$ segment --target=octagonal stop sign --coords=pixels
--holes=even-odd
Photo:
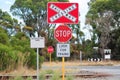
[[[47,53],[51,53],[50,54],[54,52],[54,48],[51,46],[49,46],[47,50],[49,52]]]
[[[54,38],[59,42],[64,43],[70,40],[72,36],[72,32],[71,28],[70,28],[66,25],[61,25],[57,27],[54,31]]]

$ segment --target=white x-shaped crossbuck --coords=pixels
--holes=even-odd
[[[55,16],[50,17],[50,21],[53,22],[63,16],[72,21],[75,22],[77,18],[73,16],[70,14],[68,13],[76,9],[77,8],[75,4],[74,4],[67,8],[63,10],[53,4],[51,4],[50,7],[50,9],[54,10],[54,11],[58,13],[54,15]]]

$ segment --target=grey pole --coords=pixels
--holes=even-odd
[[[80,51],[80,62],[82,62],[82,51]]]
[[[37,80],[39,80],[39,48],[37,48]],[[37,15],[37,29],[38,27],[38,13]],[[38,37],[39,37],[39,36],[38,35]]]
[[[39,80],[39,48],[37,48],[37,80]]]

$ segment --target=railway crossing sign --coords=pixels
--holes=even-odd
[[[57,27],[54,31],[54,38],[59,42],[63,42],[61,43],[65,42],[64,43],[70,40],[72,36],[72,32],[71,28],[70,28],[66,25],[61,25]]]
[[[74,3],[62,2],[49,2],[47,5],[47,13],[48,11],[47,18],[47,22],[50,23],[62,23],[77,24],[78,22],[78,18],[79,14],[78,9],[78,3]]]

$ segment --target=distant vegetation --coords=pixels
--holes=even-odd
[[[99,53],[104,57],[104,49],[111,49],[112,53],[112,59],[116,59],[120,60],[120,7],[119,3],[120,5],[120,0],[92,0],[88,3],[89,6],[89,10],[86,16],[86,24],[91,25],[93,29],[92,31],[91,29],[91,31],[93,35],[91,39],[94,41],[98,40],[97,44],[98,44],[99,49]]]
[[[49,54],[47,54],[47,47],[52,45],[55,49],[57,41],[54,38],[53,32],[56,25],[50,24],[48,24],[46,20],[47,16],[47,1],[49,0],[40,1],[42,0],[15,0],[15,2],[11,7],[10,11],[12,12],[13,16],[17,16],[22,19],[24,23],[19,22],[18,20],[11,17],[8,12],[5,12],[0,9],[0,70],[12,70],[17,68],[21,66],[22,67],[26,66],[29,68],[36,68],[36,49],[31,49],[30,46],[30,37],[45,37],[45,48],[43,49],[39,49],[40,59],[40,64],[44,61],[48,61],[49,59]],[[95,55],[102,57],[105,56],[103,52],[105,48],[110,48],[112,51],[112,59],[116,59],[120,60],[120,4],[119,6],[120,2],[119,0],[92,0],[88,3],[89,7],[89,10],[86,16],[86,24],[87,26],[91,26],[92,28],[93,29],[89,30],[91,35],[91,39],[86,40],[84,34],[81,30],[80,21],[78,24],[72,25],[69,24],[69,27],[71,27],[73,31],[73,33],[77,36],[72,36],[72,39],[68,42],[70,42],[70,50],[71,54],[70,58],[67,58],[67,60],[75,60],[79,59],[79,54],[81,50],[83,54],[83,59],[87,59],[88,57],[92,57]],[[61,59],[56,57],[56,50],[52,55],[52,60],[56,61]],[[95,52],[92,48],[97,46],[99,51]],[[61,1],[59,0],[50,0],[53,1]],[[67,0],[62,0],[62,2],[65,1],[69,1]]]

